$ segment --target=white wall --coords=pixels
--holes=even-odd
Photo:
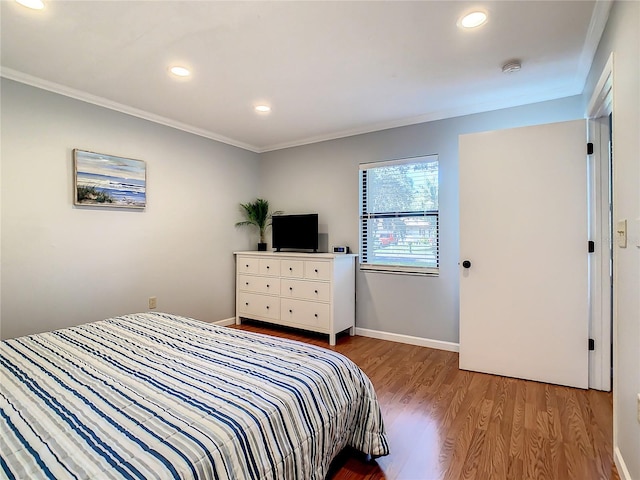
[[[640,3],[635,1],[619,1],[614,3],[589,76],[584,98],[588,100],[611,52],[614,52],[613,121],[614,177],[613,181],[614,197],[614,221],[627,219],[629,235],[627,248],[614,247],[614,440],[614,452],[622,478],[640,479],[640,424],[637,420],[638,396],[640,392],[640,75]]]
[[[259,184],[257,154],[8,80],[3,79],[1,85],[1,160],[2,180],[1,250],[2,268],[1,335],[5,338],[45,331],[121,314],[147,310],[148,296],[158,296],[158,309],[210,321],[232,317],[234,313],[234,250],[250,248],[257,239],[233,226],[240,218],[238,204],[255,198]],[[72,152],[75,148],[139,159],[147,161],[147,183],[148,205],[144,211],[73,207]]]
[[[583,116],[582,97],[576,96],[559,100],[415,125],[261,154],[262,192],[275,208],[291,213],[318,211],[322,230],[329,235],[328,245],[345,243],[358,252],[358,163],[438,153],[440,164],[440,252],[441,264],[439,277],[429,277],[357,272],[357,327],[450,342],[458,343],[458,259],[459,255],[458,228],[458,134],[577,119]]]

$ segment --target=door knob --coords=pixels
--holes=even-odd
[[[471,262],[468,260],[466,260],[462,262],[462,266],[465,268],[470,268],[471,266]]]

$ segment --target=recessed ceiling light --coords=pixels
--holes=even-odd
[[[44,8],[44,2],[41,0],[16,0],[17,2],[18,3],[28,8],[36,10],[40,10]]]
[[[270,107],[266,105],[258,105],[256,106],[255,107],[255,111],[262,113],[266,113],[271,111],[271,107]]]
[[[174,75],[181,77],[186,77],[190,76],[191,72],[186,68],[181,66],[174,66],[170,68],[170,72]]]
[[[469,29],[478,27],[486,23],[488,17],[486,12],[480,11],[474,11],[467,14],[460,18],[458,22],[458,26]]]

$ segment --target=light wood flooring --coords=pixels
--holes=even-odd
[[[336,347],[329,347],[326,336],[274,327],[249,321],[238,328],[290,338],[334,349],[352,359],[373,381],[381,406],[390,445],[391,455],[370,461],[358,452],[346,449],[334,461],[327,480],[433,480],[486,479],[603,480],[619,478],[612,460],[612,397],[610,393],[576,389],[459,370],[457,353],[356,336],[339,336]]]

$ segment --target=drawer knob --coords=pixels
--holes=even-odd
[[[270,308],[267,304],[266,309],[268,310]]]
[[[292,267],[289,267],[289,270],[292,271]]]
[[[313,316],[317,318],[318,316],[318,314],[313,314],[315,315]]]
[[[265,286],[268,288],[271,286],[268,284]]]
[[[249,266],[250,265],[246,264],[246,268],[249,268]]]
[[[314,290],[315,294],[318,294],[318,290]]]
[[[289,309],[289,313],[292,313],[292,309]]]
[[[265,267],[268,269],[271,267],[269,266]]]
[[[249,282],[245,282],[246,285],[249,285]]]
[[[291,291],[294,289],[291,287],[289,287],[289,290]]]
[[[318,269],[314,269],[315,273],[318,273]]]
[[[247,302],[245,302],[245,305],[247,306],[250,304]]]

